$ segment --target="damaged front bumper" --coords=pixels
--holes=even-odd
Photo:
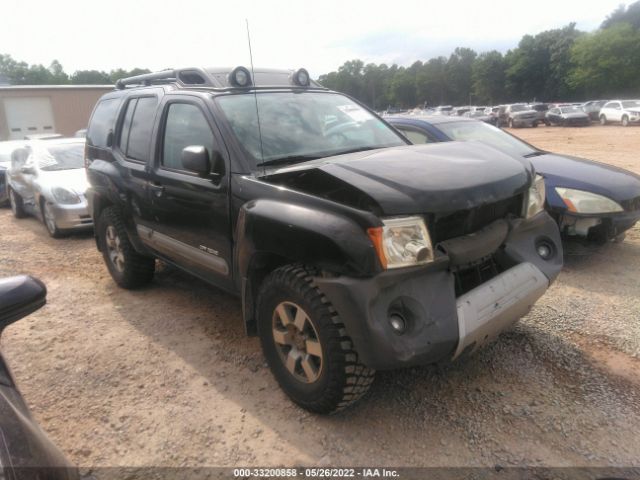
[[[577,236],[599,241],[607,241],[612,240],[621,235],[626,231],[633,227],[640,219],[640,210],[617,213],[597,215],[577,215],[565,212],[559,216],[559,225],[562,232],[569,236]]]
[[[515,219],[509,221],[507,231],[500,233],[502,226],[455,240],[449,246],[452,252],[439,254],[428,266],[387,271],[370,278],[335,277],[331,278],[317,277],[314,282],[334,306],[353,341],[363,363],[378,370],[389,369],[447,361],[471,352],[494,337],[525,314],[559,274],[562,264],[562,247],[557,226],[548,214],[544,212],[529,220]],[[469,270],[460,270],[463,261],[467,265],[484,265],[487,254],[499,269],[495,274],[466,291],[460,291],[459,276]],[[405,323],[405,330],[399,335],[389,321],[392,315],[400,315]],[[549,249],[549,256],[544,258],[538,253],[541,243]]]

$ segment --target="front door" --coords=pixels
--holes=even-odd
[[[225,155],[211,115],[201,99],[194,97],[190,99],[167,99],[163,107],[157,146],[148,189],[148,203],[150,207],[151,221],[137,227],[141,238],[162,256],[206,280],[225,288],[232,286],[232,251],[228,191],[228,170],[220,177],[198,175],[185,169],[181,161],[182,150],[189,146],[204,146],[212,157],[214,150]]]

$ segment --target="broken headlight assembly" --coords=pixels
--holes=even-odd
[[[526,197],[524,217],[529,219],[545,209],[544,208],[546,197],[544,178],[537,174],[533,183],[527,192]]]
[[[60,187],[54,187],[51,192],[56,202],[60,204],[76,204],[81,202],[79,195],[74,192],[64,188]]]
[[[374,245],[383,268],[388,269],[414,266],[426,264],[433,261],[434,257],[432,243],[424,221],[421,217],[383,218],[383,227],[369,228],[367,232]]]
[[[623,212],[624,210],[618,203],[604,196],[585,191],[560,187],[554,188],[567,207],[570,212],[582,214],[595,214]]]

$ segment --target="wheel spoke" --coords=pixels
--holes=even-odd
[[[288,340],[288,332],[284,331],[274,328],[273,331],[273,337],[275,342],[281,345],[287,345],[291,343]]]
[[[314,381],[318,375],[318,371],[316,367],[311,360],[310,355],[305,355],[301,361],[301,365],[304,372],[306,376],[309,381]]]
[[[310,355],[317,357],[322,358],[322,351],[320,343],[316,340],[307,339],[305,343],[307,353]]]
[[[291,350],[290,350],[286,358],[285,366],[291,373],[295,375],[296,373],[296,367],[300,356],[297,350],[293,349]]]
[[[290,312],[289,312],[284,304],[279,304],[276,310],[276,311],[280,320],[283,326],[284,325],[285,326],[293,322],[293,320],[291,317]]]
[[[294,322],[294,324],[299,331],[303,332],[307,319],[307,317],[306,313],[301,309],[303,308],[297,308],[295,317]]]

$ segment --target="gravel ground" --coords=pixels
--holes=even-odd
[[[257,339],[244,337],[238,300],[170,268],[162,268],[149,288],[133,292],[118,289],[110,278],[90,235],[78,235],[60,240],[49,239],[42,224],[34,219],[15,220],[8,209],[0,209],[1,240],[0,276],[27,273],[40,277],[49,287],[48,306],[6,329],[1,348],[36,419],[73,462],[83,467],[116,466],[264,466],[287,465],[490,466],[494,465],[571,466],[638,465],[640,456],[640,292],[640,228],[633,229],[623,243],[594,248],[570,244],[563,274],[526,318],[472,358],[444,368],[425,367],[379,374],[370,394],[354,408],[333,417],[312,416],[291,404],[279,389],[264,363]],[[520,129],[513,132],[541,147],[615,163],[639,172],[640,129],[596,126],[583,129],[555,128]]]

